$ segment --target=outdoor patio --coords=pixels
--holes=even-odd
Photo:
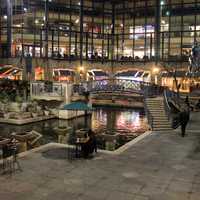
[[[1,183],[0,188],[0,199],[5,200],[52,200],[60,200],[64,199],[75,200],[133,200],[198,200],[200,195],[200,142],[199,123],[198,121],[200,114],[196,112],[192,117],[186,137],[182,138],[178,130],[170,133],[153,133],[131,147],[126,151],[119,155],[110,155],[102,153],[98,153],[93,159],[80,159],[68,161],[65,148],[58,146],[46,148],[34,153],[29,154],[20,159],[20,163],[23,170],[22,172],[18,171],[12,175],[1,175],[0,178]]]

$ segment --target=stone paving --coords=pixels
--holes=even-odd
[[[95,158],[86,160],[81,159],[70,161],[65,157],[64,150],[60,148],[40,151],[27,155],[19,160],[24,171],[11,175],[0,175],[0,200],[61,200],[65,199],[74,200],[200,200],[200,132],[199,113],[194,113],[187,131],[186,137],[182,138],[179,130],[170,132],[152,133],[120,155],[107,155],[99,152]],[[58,156],[55,156],[56,153],[52,154],[54,149]]]

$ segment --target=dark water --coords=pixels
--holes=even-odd
[[[76,128],[74,129],[86,128],[84,127],[90,128],[97,133],[97,137],[98,147],[104,149],[109,149],[113,150],[141,134],[145,132],[147,129],[146,119],[142,110],[125,109],[113,108],[97,108],[93,112],[91,116],[86,117],[82,117],[72,120],[67,120],[53,119],[20,126],[4,124],[0,124],[0,136],[9,136],[13,132],[22,132],[34,130],[37,131],[43,135],[43,139],[39,143],[44,144],[51,142],[58,142],[58,133],[56,128],[60,126],[68,126]],[[114,142],[114,149],[113,148],[113,140]]]

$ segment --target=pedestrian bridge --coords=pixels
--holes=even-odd
[[[139,81],[135,80],[123,79],[105,79],[101,80],[98,80],[85,82],[79,83],[81,84],[74,87],[74,91],[78,92],[80,94],[86,92],[87,92],[90,94],[110,93],[116,93],[124,95],[125,94],[135,94],[144,95],[144,93],[148,92],[155,92],[155,88],[157,90],[156,86],[148,82]]]

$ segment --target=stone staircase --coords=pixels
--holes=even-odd
[[[164,101],[163,102],[163,97],[158,97],[154,98],[147,98],[146,101],[146,106],[153,118],[153,124],[152,129],[155,131],[163,131],[172,130],[171,125],[171,124],[168,120],[168,118],[165,112]]]

